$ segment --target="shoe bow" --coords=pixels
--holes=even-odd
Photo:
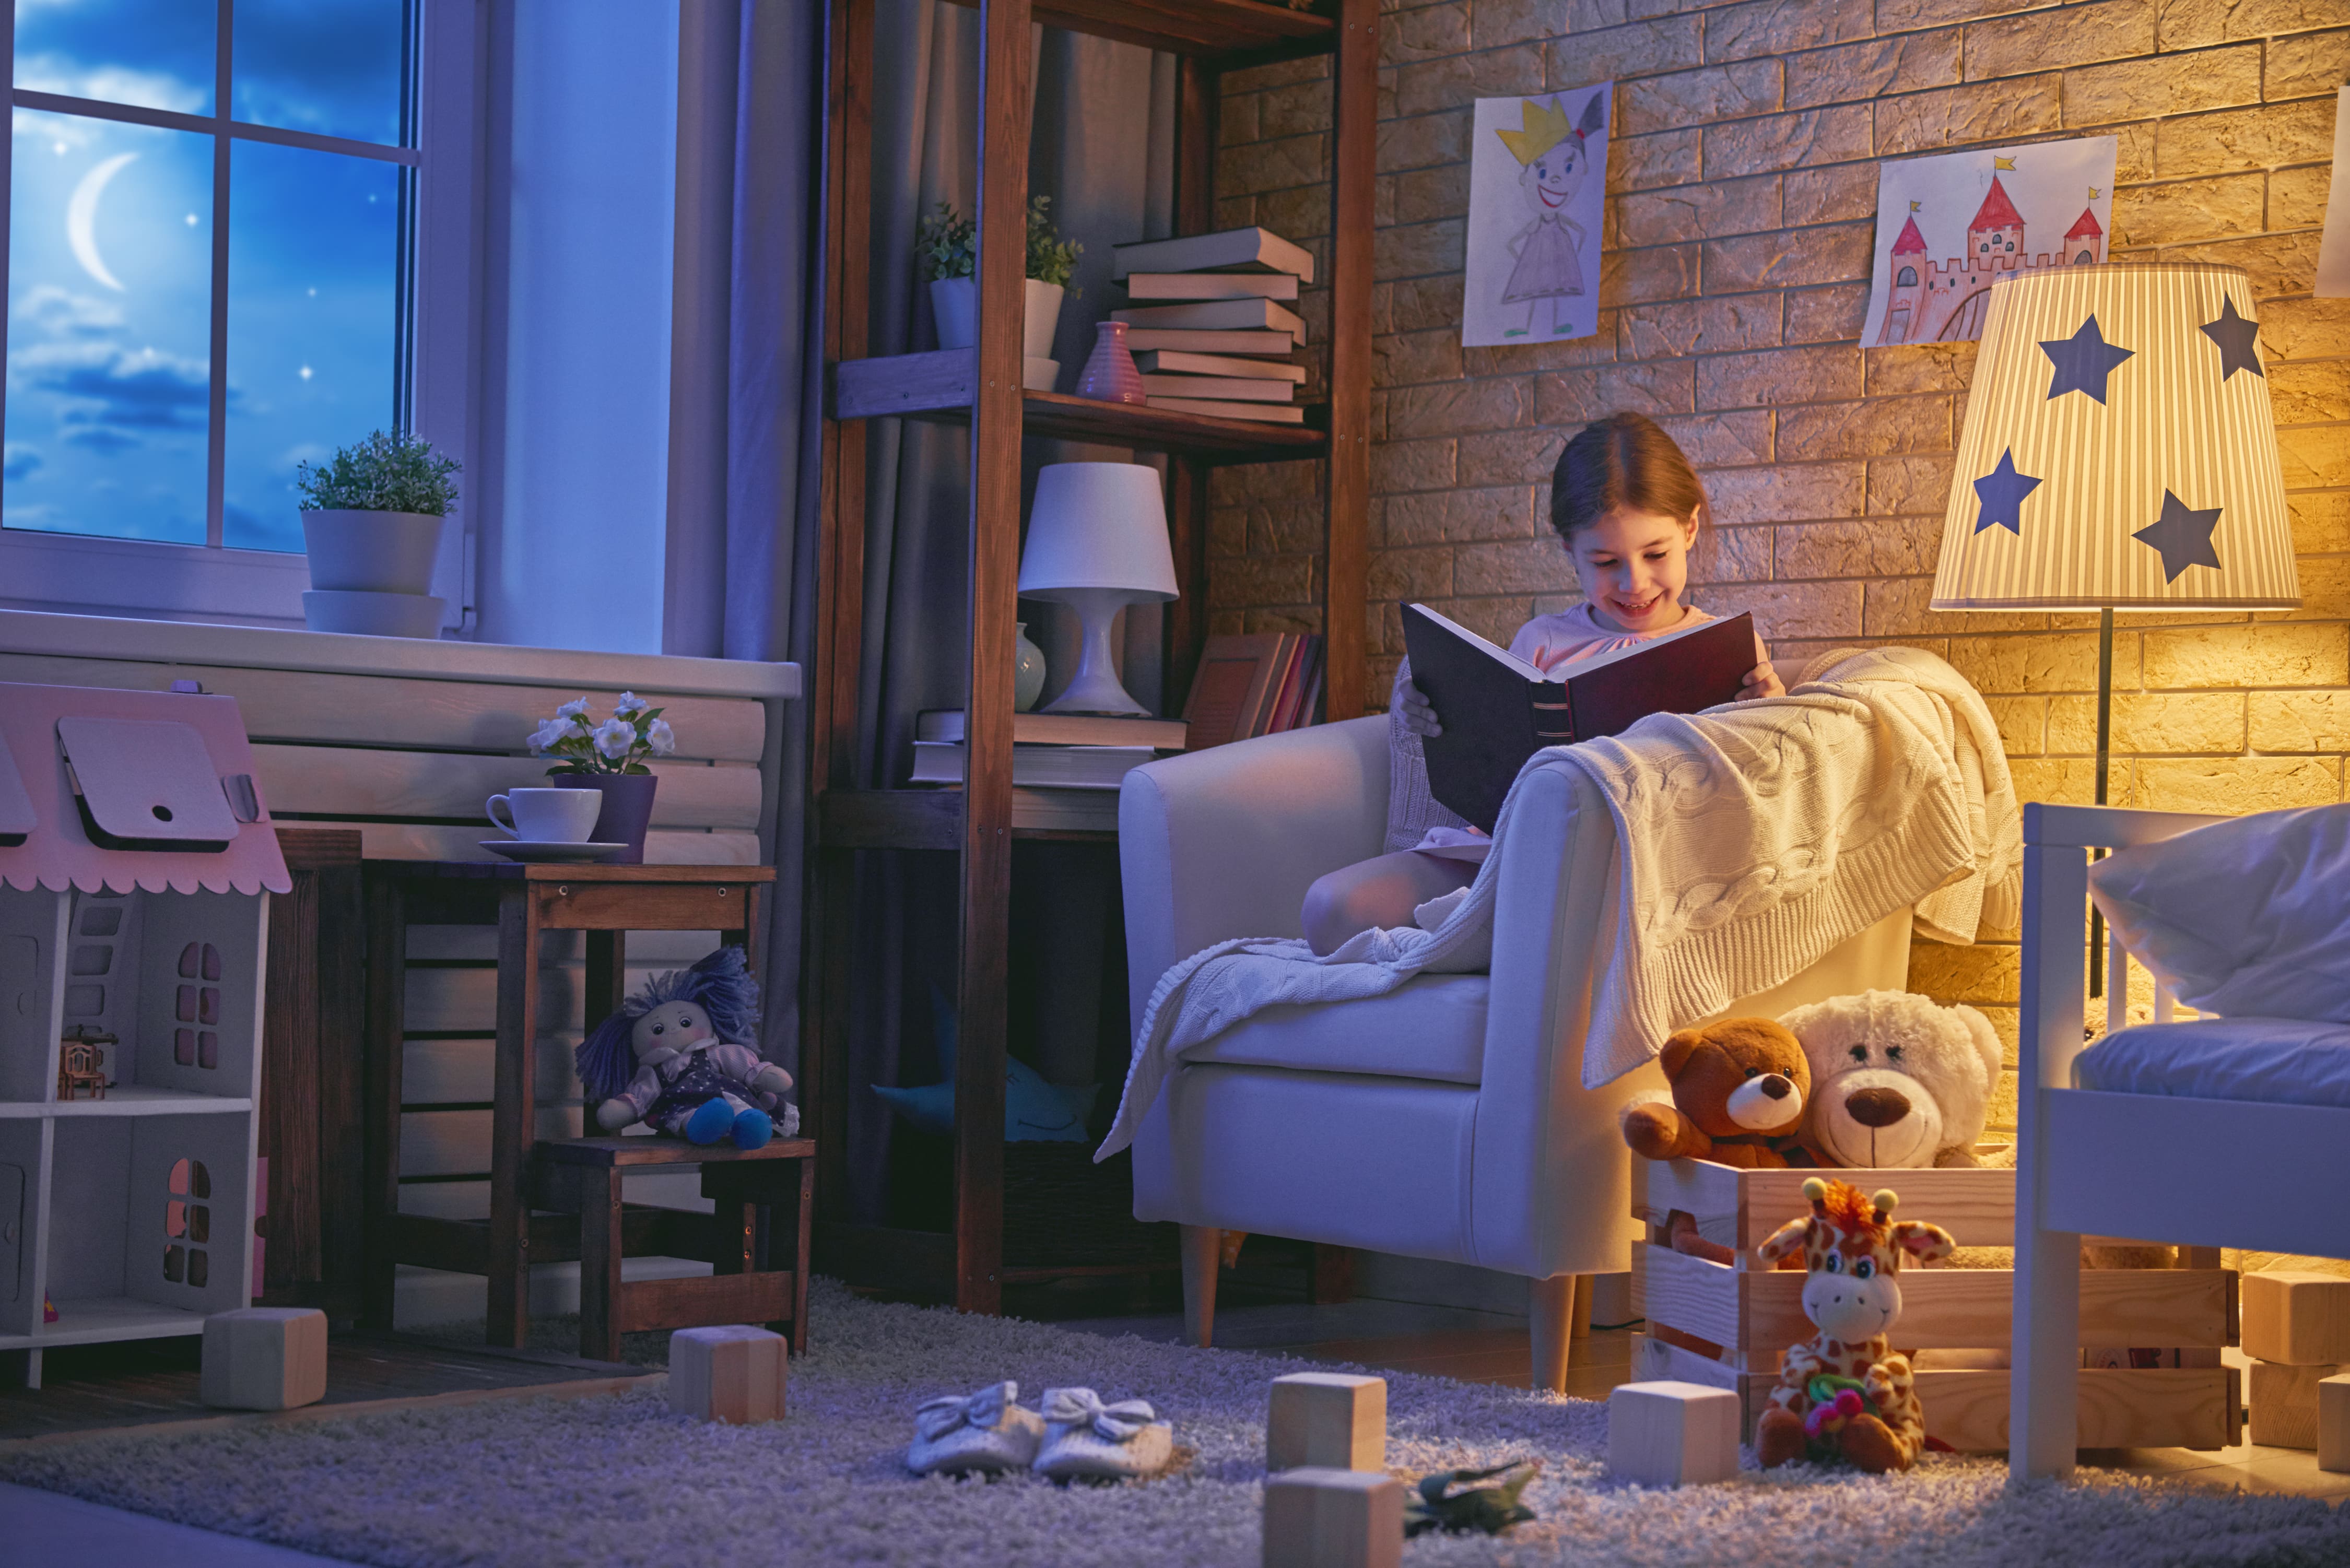
[[[1106,1406],[1094,1389],[1083,1387],[1048,1389],[1044,1397],[1040,1412],[1046,1421],[1065,1425],[1089,1425],[1097,1436],[1109,1442],[1126,1443],[1156,1420],[1155,1408],[1147,1400],[1134,1399]]]
[[[918,1434],[925,1441],[936,1441],[966,1425],[978,1429],[992,1429],[1001,1426],[1006,1411],[1018,1398],[1018,1384],[1009,1380],[980,1389],[965,1397],[949,1396],[930,1399],[918,1407],[915,1417]]]

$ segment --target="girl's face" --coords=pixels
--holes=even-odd
[[[1585,161],[1579,139],[1569,137],[1523,167],[1522,178],[1531,206],[1542,213],[1560,213],[1584,179]]]
[[[1687,555],[1697,535],[1697,519],[1618,507],[1568,537],[1565,545],[1585,595],[1601,622],[1627,632],[1642,633],[1664,629],[1679,622],[1685,611],[1679,600],[1687,581]]]

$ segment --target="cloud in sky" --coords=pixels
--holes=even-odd
[[[68,444],[105,454],[112,454],[141,444],[139,438],[107,425],[91,424],[69,424],[60,438]]]
[[[38,451],[26,444],[11,442],[0,447],[0,476],[9,480],[17,480],[26,477],[40,466],[42,460]]]
[[[57,336],[104,334],[120,327],[125,319],[121,306],[110,301],[80,294],[57,284],[40,284],[26,291],[16,302],[13,313],[17,319]]]
[[[33,345],[11,356],[10,378],[19,385],[84,401],[65,416],[78,426],[109,426],[139,429],[203,429],[208,407],[207,362],[149,349],[129,350],[111,344],[62,342]]]

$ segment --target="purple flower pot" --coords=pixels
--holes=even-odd
[[[1075,395],[1083,398],[1140,406],[1148,402],[1142,379],[1127,346],[1128,323],[1106,320],[1098,324],[1097,340],[1077,383]]]
[[[629,846],[609,864],[641,864],[658,776],[644,774],[556,774],[549,782],[557,787],[593,789],[602,793],[603,804],[591,836],[597,843],[621,842]]]

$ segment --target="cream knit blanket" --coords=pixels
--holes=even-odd
[[[1812,660],[1787,696],[1682,715],[1653,715],[1617,736],[1536,753],[1525,768],[1566,765],[1587,774],[1607,801],[1617,829],[1618,885],[1615,941],[1594,993],[1581,1078],[1592,1089],[1649,1060],[1673,1031],[1790,979],[1894,909],[1914,905],[1916,930],[1943,942],[1971,943],[1981,925],[2012,929],[2020,914],[2021,836],[2017,805],[1995,725],[1980,695],[1942,659],[1919,649],[1833,650]],[[1324,959],[1297,939],[1224,940],[1170,967],[1147,1003],[1118,1117],[1097,1158],[1124,1148],[1182,1054],[1269,1005],[1326,1003],[1384,994],[1422,972],[1473,972],[1490,965],[1494,896],[1519,792],[1513,789],[1494,828],[1495,845],[1466,896],[1437,929],[1366,930]]]

